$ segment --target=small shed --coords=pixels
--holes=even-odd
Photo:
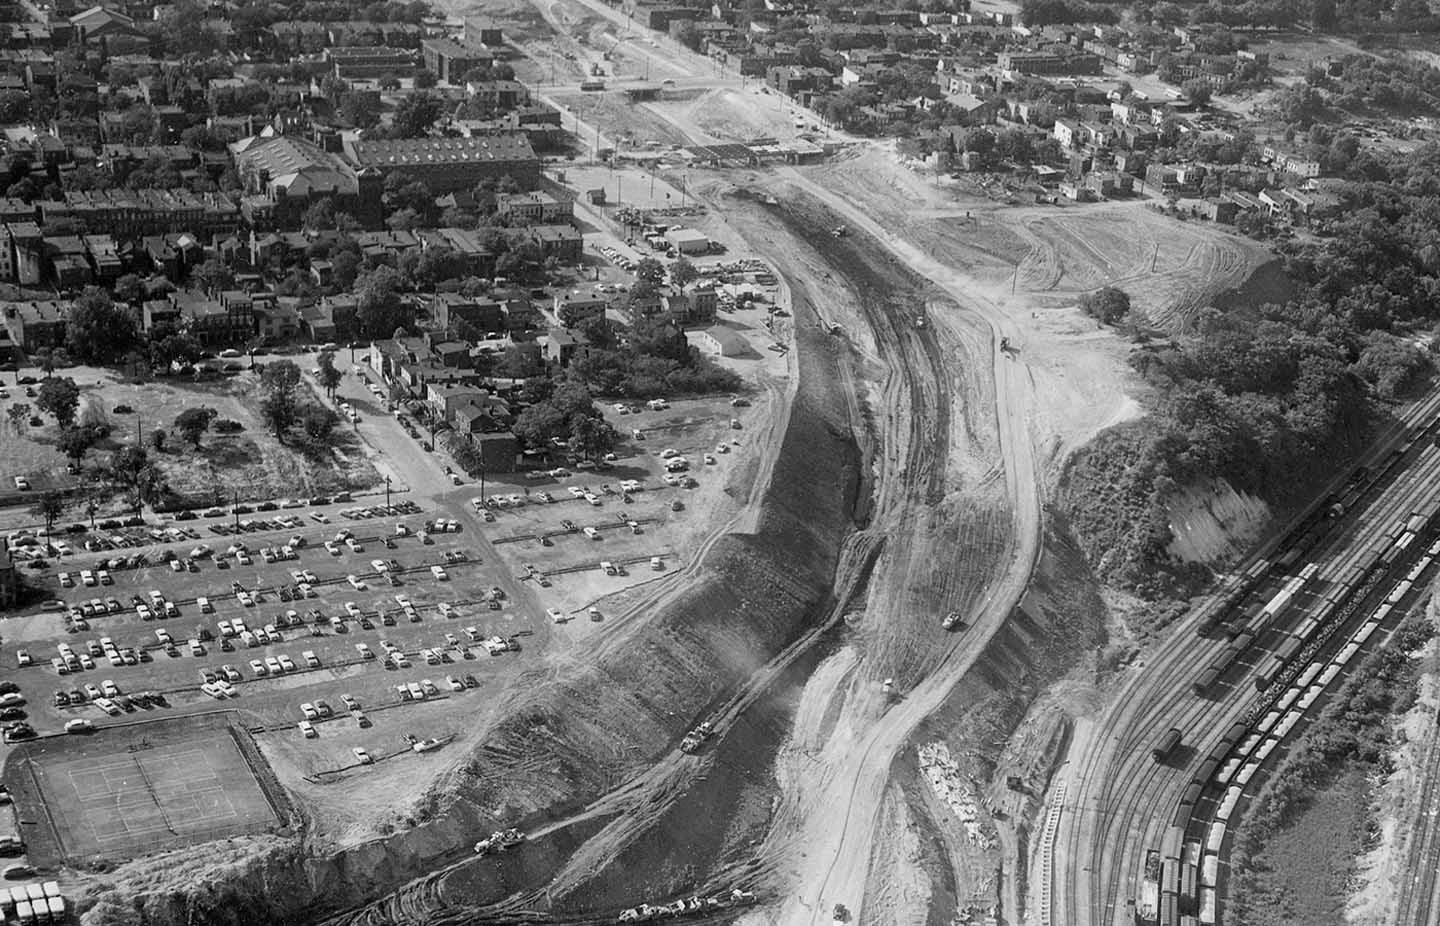
[[[606,193],[603,187],[585,191],[587,199],[592,205],[606,205]]]

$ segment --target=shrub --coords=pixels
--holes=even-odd
[[[212,430],[220,434],[231,434],[238,433],[244,430],[244,426],[239,422],[232,419],[219,419],[214,422],[212,426]]]

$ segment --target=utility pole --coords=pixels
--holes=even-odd
[[[391,477],[387,475],[385,478],[386,494],[386,506],[387,508],[391,507]]]

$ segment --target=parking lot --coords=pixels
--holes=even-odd
[[[313,731],[320,740],[339,728],[369,729],[380,725],[369,717],[386,708],[411,705],[410,690],[398,695],[395,684],[414,681],[426,698],[466,696],[493,682],[536,630],[534,616],[513,606],[505,569],[483,561],[470,528],[450,519],[411,512],[347,518],[345,508],[241,518],[252,522],[248,531],[218,535],[211,528],[233,529],[234,519],[171,526],[194,535],[148,547],[136,568],[124,568],[138,556],[118,549],[64,558],[54,577],[56,596],[72,610],[9,623],[3,655],[23,689],[25,720],[40,734],[57,732],[81,717],[98,726],[149,716],[235,709],[250,728],[300,737],[301,705],[314,702]],[[340,696],[349,694],[360,711],[349,711]]]
[[[627,402],[622,414],[615,405],[605,406],[606,420],[626,437],[605,469],[560,468],[525,480],[491,485],[477,509],[493,520],[483,526],[495,549],[553,610],[577,622],[566,630],[572,639],[596,632],[609,616],[606,597],[645,581],[663,577],[693,560],[695,547],[716,525],[710,515],[718,503],[744,485],[749,457],[743,420],[749,408],[731,406],[729,397],[679,401],[653,409]],[[477,492],[471,499],[472,506],[483,498]]]
[[[169,758],[157,753],[155,770],[125,757],[124,744],[147,738],[155,720],[222,718],[249,732],[280,781],[327,806],[346,795],[325,785],[341,778],[380,783],[428,773],[451,740],[479,737],[520,673],[542,667],[551,651],[576,657],[629,601],[624,590],[683,570],[700,539],[716,529],[711,513],[727,494],[748,491],[743,408],[717,396],[640,410],[606,407],[607,418],[626,438],[603,468],[578,468],[478,484],[470,482],[418,503],[395,497],[296,500],[197,512],[194,519],[100,524],[95,531],[67,536],[59,558],[41,542],[23,548],[50,559],[52,568],[40,571],[56,600],[42,613],[7,620],[0,657],[21,690],[4,709],[47,743],[91,742],[122,750],[104,781],[102,804],[129,805],[138,774],[166,782]],[[223,795],[247,785],[226,783],[218,753],[187,759],[211,783],[191,793],[172,790],[175,803],[195,806],[195,837],[227,825]],[[149,823],[117,826],[91,820],[107,808],[67,798],[72,844],[122,853]],[[62,768],[47,778],[46,793],[65,793]],[[230,823],[243,828],[260,819],[237,809]]]

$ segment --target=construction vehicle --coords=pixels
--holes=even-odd
[[[850,913],[845,905],[837,903],[834,907],[833,912],[833,922],[837,924],[843,924],[848,922],[851,917]]]
[[[685,735],[680,746],[683,753],[696,753],[714,733],[713,722],[705,721]]]
[[[848,232],[848,227],[844,223],[832,229],[832,235],[837,238],[845,237]]]
[[[1010,349],[1010,342],[1008,337],[1002,337],[1000,341],[1000,350],[1007,353]]]
[[[961,615],[956,610],[948,613],[942,622],[942,628],[947,631],[951,630],[961,625]]]
[[[517,829],[512,828],[505,830],[497,830],[488,837],[475,843],[474,848],[475,854],[483,856],[493,852],[503,851],[525,841],[525,835]]]

